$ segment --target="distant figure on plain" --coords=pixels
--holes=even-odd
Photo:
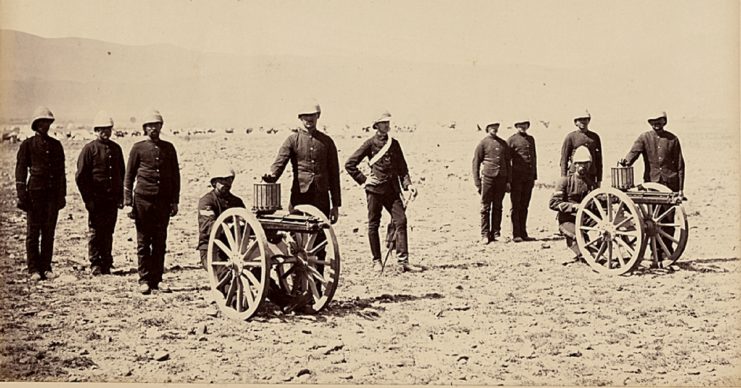
[[[137,243],[139,290],[142,294],[150,294],[152,290],[171,291],[167,283],[162,283],[166,248],[167,230],[170,218],[177,215],[180,190],[180,170],[176,150],[172,143],[162,140],[160,134],[163,124],[162,114],[155,110],[146,115],[142,123],[144,132],[148,139],[137,142],[132,147],[128,160],[124,183],[124,202],[128,216],[134,220],[137,232]]]
[[[119,209],[123,209],[123,183],[125,171],[124,159],[121,147],[111,139],[114,123],[111,117],[105,112],[101,111],[97,114],[93,123],[93,129],[98,137],[84,146],[79,154],[75,179],[88,215],[89,238],[88,245],[88,256],[91,266],[91,272],[93,276],[110,274],[113,263],[112,250],[113,237]]]
[[[589,130],[589,124],[591,120],[591,115],[588,110],[580,113],[574,118],[574,124],[578,129],[568,134],[564,140],[562,147],[560,160],[561,176],[565,177],[573,172],[573,162],[572,158],[575,150],[582,146],[586,147],[590,153],[591,159],[590,168],[588,172],[597,187],[600,187],[603,174],[603,165],[602,148],[600,136],[596,132]]]
[[[34,111],[31,127],[35,134],[22,142],[17,153],[16,174],[17,207],[25,212],[27,220],[26,243],[27,268],[31,281],[36,281],[56,278],[51,266],[56,226],[59,210],[66,206],[66,188],[65,159],[62,143],[48,135],[51,124],[56,120],[49,108],[41,106]]]
[[[480,221],[481,244],[485,245],[501,236],[502,205],[505,193],[511,191],[512,167],[512,157],[510,148],[506,141],[497,135],[500,125],[500,121],[492,121],[484,124],[487,135],[480,141],[475,150],[472,165],[473,181],[481,198]]]

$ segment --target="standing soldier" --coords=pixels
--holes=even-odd
[[[231,193],[231,188],[235,178],[235,171],[225,160],[219,159],[214,162],[209,171],[211,190],[200,198],[198,205],[198,214],[199,236],[197,249],[199,250],[202,267],[207,270],[207,257],[208,243],[213,224],[220,214],[230,208],[237,207],[246,207],[241,199]]]
[[[598,134],[590,130],[588,127],[591,120],[590,112],[587,111],[574,118],[574,123],[578,129],[568,134],[564,140],[561,152],[560,168],[562,177],[566,177],[572,169],[572,157],[575,150],[581,146],[586,146],[590,153],[591,157],[591,165],[590,169],[587,173],[591,176],[597,187],[601,185],[603,169],[603,164],[601,140]]]
[[[512,174],[511,169],[511,156],[509,147],[506,141],[496,135],[501,124],[497,121],[486,124],[485,130],[489,134],[483,138],[475,149],[472,165],[474,183],[481,197],[481,243],[485,245],[494,240],[500,236],[502,213],[502,204],[505,193],[510,191]]]
[[[513,241],[517,243],[524,241],[533,241],[534,239],[528,235],[526,225],[527,221],[528,209],[531,198],[534,183],[537,179],[537,169],[536,148],[534,138],[530,135],[526,133],[530,126],[530,121],[524,120],[515,123],[516,133],[509,137],[507,142],[511,150],[512,160],[512,167],[511,190],[510,196],[511,200],[511,215],[513,227]]]
[[[303,204],[313,205],[325,214],[333,224],[338,221],[341,198],[338,153],[334,142],[328,135],[317,130],[316,124],[321,112],[320,105],[314,104],[298,113],[298,117],[304,126],[288,136],[280,148],[277,156],[269,172],[262,177],[265,182],[273,183],[277,181],[290,161],[293,171],[293,178],[290,201],[290,208]]]
[[[112,252],[113,235],[117,219],[118,209],[123,208],[123,183],[125,168],[121,147],[110,139],[114,123],[112,119],[106,113],[101,111],[97,115],[93,124],[93,129],[98,138],[90,142],[83,147],[77,162],[76,182],[89,216],[88,221],[89,231],[88,254],[91,265],[92,276],[109,274],[113,263]]]
[[[124,183],[124,202],[128,216],[135,220],[137,235],[138,270],[139,276],[139,291],[143,294],[150,294],[152,290],[171,291],[166,284],[161,284],[164,270],[164,263],[166,248],[167,230],[169,219],[177,214],[180,189],[180,173],[176,150],[172,144],[159,138],[163,123],[163,119],[160,113],[155,110],[146,115],[143,122],[143,130],[148,139],[137,142],[132,147],[128,160]]]
[[[591,175],[589,174],[591,161],[591,153],[588,148],[583,146],[576,149],[573,155],[572,161],[573,165],[573,173],[561,178],[549,202],[550,209],[558,212],[557,218],[559,225],[559,230],[566,239],[566,244],[575,254],[575,261],[581,260],[582,256],[576,241],[576,215],[579,205],[585,196],[597,187]]]
[[[51,265],[55,231],[59,210],[66,206],[66,194],[65,157],[61,143],[47,134],[54,119],[52,112],[46,107],[39,107],[34,112],[30,128],[37,133],[22,142],[17,154],[16,175],[17,207],[26,212],[27,224],[26,247],[28,272],[32,281],[55,278]]]
[[[673,191],[682,194],[684,185],[685,171],[684,161],[679,140],[676,135],[664,129],[667,122],[667,116],[665,112],[661,112],[649,118],[648,122],[653,130],[642,133],[635,142],[625,158],[620,161],[621,166],[631,166],[639,156],[643,154],[644,166],[644,181],[663,184]]]
[[[365,188],[368,204],[368,235],[372,256],[373,270],[380,272],[382,268],[379,231],[382,209],[385,208],[391,215],[393,226],[392,234],[400,270],[404,272],[421,272],[422,268],[409,263],[408,256],[407,221],[404,202],[401,197],[401,191],[411,191],[412,195],[416,195],[416,191],[411,182],[403,152],[398,141],[389,136],[391,115],[386,112],[373,122],[372,127],[377,130],[376,134],[367,140],[348,159],[345,165],[347,171],[353,179]],[[370,176],[366,177],[358,168],[359,162],[368,157],[371,171]]]

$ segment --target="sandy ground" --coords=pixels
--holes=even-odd
[[[205,165],[216,157],[232,160],[239,174],[233,190],[251,204],[251,185],[268,167],[286,134],[237,134],[195,138],[164,136],[175,143],[181,159],[183,188],[180,214],[170,222],[166,278],[174,293],[143,296],[136,292],[135,230],[132,222],[120,214],[114,241],[114,275],[91,278],[86,257],[86,214],[73,181],[75,160],[84,142],[66,141],[68,188],[67,207],[61,211],[53,262],[58,279],[30,284],[24,271],[25,216],[15,206],[13,170],[17,146],[3,145],[0,196],[0,280],[0,380],[45,381],[311,383],[487,384],[648,385],[741,385],[741,293],[739,247],[738,127],[679,122],[668,127],[681,138],[688,166],[686,191],[691,237],[683,258],[670,270],[639,269],[630,276],[606,277],[581,264],[563,265],[572,257],[557,232],[555,214],[546,207],[558,173],[557,163],[561,140],[569,128],[533,128],[538,144],[540,177],[530,208],[529,231],[539,241],[516,244],[510,241],[511,223],[505,215],[502,240],[484,247],[475,244],[478,234],[478,199],[469,173],[473,149],[482,134],[474,131],[433,129],[398,134],[420,194],[409,213],[411,261],[429,268],[421,274],[402,274],[392,270],[380,278],[371,272],[366,234],[366,207],[362,190],[342,171],[344,204],[336,230],[342,253],[341,279],[334,301],[320,316],[282,315],[268,304],[251,322],[239,322],[209,315],[209,288],[204,272],[196,266],[196,203],[206,188]],[[623,156],[637,135],[649,127],[602,126],[592,122],[603,138],[607,166]],[[342,163],[362,141],[363,133],[332,134],[339,148]],[[134,139],[119,141],[127,154]],[[282,177],[284,191],[288,189],[290,173]]]

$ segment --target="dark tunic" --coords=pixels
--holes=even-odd
[[[560,164],[561,176],[568,175],[574,151],[581,146],[586,146],[590,153],[592,160],[589,173],[596,181],[602,182],[603,164],[601,140],[598,134],[592,131],[575,130],[567,135],[562,146]]]
[[[47,136],[37,134],[21,142],[17,155],[16,174],[16,186],[19,202],[28,202],[29,191],[45,191],[49,197],[57,204],[62,204],[66,195],[65,157],[62,145],[57,139]]]
[[[179,203],[180,185],[180,176],[179,165],[176,151],[172,143],[162,140],[155,141],[148,139],[135,143],[132,147],[128,160],[124,183],[124,205],[132,205],[132,192],[145,197],[157,197],[163,201],[175,204]],[[136,179],[136,188],[133,187]]]
[[[400,193],[401,189],[406,189],[411,183],[408,168],[401,146],[397,140],[392,138],[392,142],[387,152],[375,163],[371,167],[372,174],[380,183],[374,186],[366,186],[367,192],[379,193],[383,193],[391,189],[396,193]],[[388,135],[376,134],[368,139],[350,156],[346,162],[345,167],[349,175],[360,185],[364,184],[368,178],[359,170],[358,166],[362,160],[366,158],[371,159],[383,148],[388,139]]]
[[[511,150],[512,160],[512,180],[537,180],[537,159],[535,143],[533,136],[518,131],[508,138],[507,142]]]
[[[639,155],[643,155],[644,164],[645,166],[643,178],[645,182],[657,182],[665,185],[674,191],[678,191],[683,190],[685,175],[685,168],[684,161],[679,140],[674,134],[665,130],[658,131],[652,130],[644,133],[639,136],[625,158],[629,166],[633,164]]]
[[[77,164],[76,182],[83,200],[87,204],[94,200],[106,200],[118,204],[123,204],[123,183],[125,171],[125,166],[121,147],[113,141],[104,141],[97,139],[85,145],[80,153]]]
[[[500,176],[506,178],[507,182],[511,181],[512,172],[511,159],[512,158],[510,148],[506,141],[497,136],[486,135],[480,142],[475,149],[472,164],[472,170],[474,182],[477,188],[481,188],[481,176],[493,178]]]
[[[239,207],[245,207],[242,199],[230,193],[222,197],[218,195],[212,190],[200,198],[198,205],[198,214],[199,236],[197,250],[207,250],[212,226],[216,219],[225,211],[230,208]]]

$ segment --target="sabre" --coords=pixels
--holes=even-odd
[[[397,229],[395,227],[389,239],[389,246],[386,254],[382,263],[382,267],[379,275],[383,274],[387,260],[392,250],[394,250],[396,245],[395,238]],[[410,205],[416,197],[416,193],[411,193],[409,198],[407,199],[403,193],[399,193],[402,201],[403,207],[406,211]]]

